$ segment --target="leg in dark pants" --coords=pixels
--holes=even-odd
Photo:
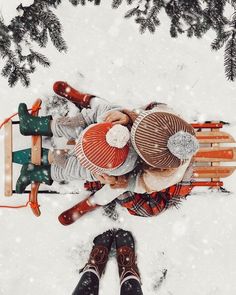
[[[134,279],[128,279],[128,280],[124,282],[121,286],[121,288],[120,295],[143,295],[143,293],[141,287],[141,286],[138,280]]]
[[[88,272],[85,272],[82,276],[72,295],[98,295],[99,287],[99,280],[97,275],[92,272]]]
[[[89,259],[85,266],[82,270],[83,274],[79,282],[72,295],[98,295],[99,287],[99,280],[104,272],[108,259],[108,257],[114,237],[114,233],[113,230],[109,230],[97,236],[93,241],[93,247],[90,253]]]

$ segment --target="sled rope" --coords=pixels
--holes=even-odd
[[[36,203],[30,201],[30,194],[29,196],[29,200],[25,203],[27,204],[17,206],[1,205],[0,204],[0,208],[11,209],[15,209],[24,208],[28,207],[29,204],[31,208],[36,209],[34,208],[38,208],[41,206]]]
[[[0,129],[8,122],[14,117],[18,115],[18,112],[17,112],[13,114],[9,117],[4,120],[0,125]],[[39,110],[40,109],[42,108],[38,106],[34,106],[31,108],[26,110],[30,111],[34,112],[33,113]]]

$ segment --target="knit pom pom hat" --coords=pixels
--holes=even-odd
[[[198,141],[197,141],[193,127],[178,116],[170,113],[152,110],[142,112],[137,118],[134,123],[131,130],[131,141],[136,151],[143,160],[152,167],[163,169],[176,168],[183,164],[184,161],[190,159],[195,154],[199,147]]]
[[[75,152],[79,160],[80,164],[84,167],[88,169],[93,173],[97,173],[99,174],[109,172],[117,168],[123,164],[128,156],[129,148],[128,142],[130,138],[130,134],[128,129],[120,124],[112,125],[112,123],[105,122],[91,125],[82,133],[80,137],[78,142],[75,147]]]

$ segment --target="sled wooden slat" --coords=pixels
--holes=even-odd
[[[12,180],[13,176],[12,157],[13,144],[12,141],[12,122],[11,120],[5,124],[5,140],[4,144],[5,152],[5,196],[10,197],[8,196],[12,196],[13,192],[12,191]]]
[[[229,176],[235,171],[236,167],[236,166],[208,166],[210,167],[202,166],[196,166],[198,167],[194,167],[194,171],[193,176],[195,178],[210,178],[215,179],[228,177]]]
[[[229,134],[225,132],[219,131],[203,131],[199,132],[196,132],[197,138],[198,139],[200,143],[235,143],[235,139]]]
[[[41,136],[32,136],[32,146],[31,161],[33,164],[40,165],[41,163],[41,152],[42,144],[42,140]]]
[[[230,148],[232,147],[226,148],[228,147],[213,147],[211,148],[201,148],[194,157],[194,161],[197,162],[231,162],[236,160],[236,148],[234,147]]]

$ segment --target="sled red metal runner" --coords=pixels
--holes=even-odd
[[[32,137],[31,156],[31,162],[36,165],[40,165],[41,163],[41,159],[42,141],[42,137],[39,135],[33,135]],[[38,198],[37,200],[38,191],[40,184],[38,183],[32,183],[31,186],[31,191],[29,197],[30,205],[33,212],[35,216],[39,217],[41,213],[39,209]],[[32,108],[31,114],[34,116],[38,116],[39,109],[42,103],[41,99],[37,99]]]
[[[193,128],[197,129],[200,128],[200,129],[205,128],[211,128],[209,129],[215,128],[219,128],[219,129],[223,127],[224,123],[220,122],[207,122],[203,123],[193,123],[191,124]]]

